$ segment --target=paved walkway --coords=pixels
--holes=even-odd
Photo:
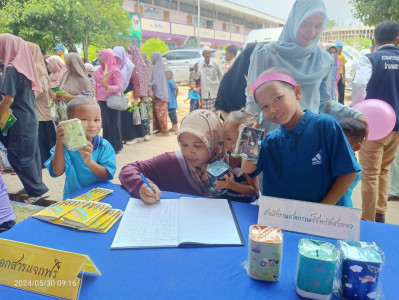
[[[118,176],[122,167],[131,162],[138,160],[144,160],[168,151],[174,151],[178,149],[178,145],[176,137],[173,133],[168,137],[161,137],[151,136],[151,140],[146,142],[141,142],[131,146],[124,145],[124,147],[120,153],[116,156],[117,164],[117,171],[114,179],[112,182],[119,184]],[[57,178],[51,178],[47,170],[43,168],[43,180],[50,190],[49,200],[61,200],[62,198],[64,181],[64,175]],[[188,114],[189,110],[189,102],[183,102],[187,97],[188,87],[179,87],[178,103],[179,107],[178,112],[179,123],[184,116]],[[388,202],[388,212],[386,217],[387,223],[399,225],[399,202]],[[9,193],[14,193],[23,188],[23,187],[17,176],[9,173],[3,173],[2,175],[9,189]],[[360,182],[354,191],[353,197],[354,207],[361,208]],[[169,129],[171,126],[169,122]]]

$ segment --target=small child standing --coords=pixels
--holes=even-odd
[[[188,92],[188,98],[183,102],[185,102],[188,100],[190,100],[190,112],[200,108],[200,101],[201,97],[200,92],[200,88],[197,88],[196,86],[196,82],[195,80],[191,80],[190,83],[190,88]]]
[[[269,196],[330,204],[336,204],[348,189],[361,169],[339,124],[334,118],[326,114],[314,114],[309,110],[302,111],[299,105],[299,100],[301,96],[301,89],[288,71],[281,68],[271,68],[259,76],[253,84],[253,90],[254,98],[264,116],[270,121],[282,125],[269,133],[262,142],[258,163],[254,164],[246,160],[242,160],[242,170],[253,178],[263,171],[263,195]]]
[[[366,128],[363,122],[357,119],[353,118],[346,118],[339,122],[353,151],[354,152],[359,151],[365,138],[366,134]],[[347,191],[341,199],[336,204],[340,206],[353,207],[352,197],[352,193],[354,189],[360,180],[361,178],[361,171],[359,171],[355,179]]]
[[[259,182],[258,177],[251,177],[248,175],[243,173],[241,166],[242,159],[233,157],[231,154],[234,152],[234,148],[239,134],[239,125],[246,123],[251,123],[256,122],[257,116],[249,113],[244,110],[229,113],[224,124],[224,147],[227,152],[228,163],[230,168],[230,173],[221,177],[224,180],[216,181],[216,186],[220,189],[229,189],[226,193],[227,199],[230,200],[250,203],[254,201],[258,198],[259,188]]]
[[[176,113],[177,105],[178,86],[174,83],[173,78],[173,73],[170,71],[166,71],[166,73],[170,95],[170,101],[168,104],[168,109],[169,117],[172,123],[172,128],[168,130],[170,131],[168,132],[174,132],[177,136],[178,128],[178,121]]]
[[[334,60],[333,73],[331,87],[331,99],[335,101],[337,101],[338,82],[340,79],[340,71],[342,63],[339,57],[338,56],[336,47],[333,45],[326,48],[326,50],[333,56]]]
[[[51,150],[51,157],[46,161],[45,165],[52,177],[56,177],[61,176],[65,171],[65,180],[63,198],[66,199],[70,194],[79,190],[84,187],[97,182],[106,182],[112,179],[116,170],[116,166],[115,151],[108,141],[102,138],[99,134],[102,122],[100,106],[95,100],[88,98],[80,98],[79,97],[68,102],[67,109],[67,114],[69,119],[77,118],[81,120],[86,136],[88,145],[84,148],[74,151],[68,150],[64,145],[65,132],[63,127],[59,125],[56,128],[57,139],[56,144]]]

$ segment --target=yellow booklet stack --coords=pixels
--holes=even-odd
[[[93,188],[87,192],[74,198],[73,199],[89,201],[99,201],[101,200],[113,192],[113,190],[112,189],[98,188]]]
[[[47,221],[48,221],[54,224],[72,227],[81,230],[86,230],[95,232],[106,233],[116,222],[123,214],[121,210],[117,209],[112,209],[111,205],[106,203],[99,203],[95,201],[87,201],[81,200],[69,199],[67,200],[58,202],[33,215],[33,217]]]

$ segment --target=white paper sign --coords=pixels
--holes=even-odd
[[[360,237],[360,209],[303,201],[262,196],[260,199],[260,203],[258,219],[258,225],[269,225],[276,226],[284,230],[298,232],[337,239],[358,241]]]

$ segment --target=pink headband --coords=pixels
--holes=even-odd
[[[296,82],[291,76],[281,73],[268,73],[261,76],[256,79],[253,85],[253,94],[255,94],[255,91],[263,84],[270,81],[282,81],[290,84],[294,86],[296,86],[297,83]]]

